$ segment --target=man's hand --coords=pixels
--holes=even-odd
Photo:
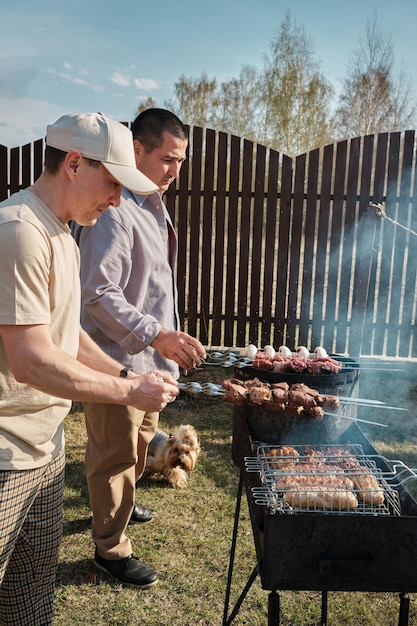
[[[175,380],[166,372],[154,370],[129,380],[131,387],[128,396],[128,404],[147,412],[158,412],[164,408],[167,404],[173,401],[179,393],[179,389]]]
[[[151,345],[161,356],[174,361],[184,370],[188,370],[201,364],[201,359],[206,358],[206,353],[202,345],[198,340],[184,332],[178,331],[169,331],[162,328]]]

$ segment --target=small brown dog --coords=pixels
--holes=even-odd
[[[168,435],[158,428],[154,437],[149,445],[146,465],[144,475],[148,477],[157,474],[163,475],[168,481],[172,487],[185,488],[187,484],[187,474],[194,469],[201,450],[199,438],[193,426],[189,425],[182,425],[172,434]]]

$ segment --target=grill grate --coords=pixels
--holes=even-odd
[[[416,471],[409,468],[400,461],[390,461],[378,455],[365,455],[361,446],[357,444],[340,446],[322,445],[310,445],[278,446],[254,441],[255,457],[245,457],[245,467],[247,472],[258,472],[262,485],[251,488],[255,504],[267,507],[270,513],[289,514],[319,512],[323,514],[389,516],[402,516],[400,499],[396,487],[412,478],[417,478]],[[387,471],[383,471],[377,466],[377,461],[383,461]],[[364,477],[368,483],[370,478],[374,483],[364,487],[363,482]],[[274,455],[279,450],[279,456]]]

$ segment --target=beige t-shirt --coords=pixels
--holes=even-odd
[[[0,325],[22,325],[49,324],[52,341],[66,353],[75,357],[78,353],[80,306],[79,260],[78,250],[67,225],[63,225],[40,199],[30,191],[24,189],[0,204]],[[0,469],[26,469],[41,466],[50,461],[64,446],[63,421],[71,405],[70,401],[48,395],[14,380],[0,339]]]

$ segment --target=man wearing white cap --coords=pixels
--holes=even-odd
[[[63,421],[71,406],[71,401],[111,402],[135,406],[144,411],[158,411],[178,395],[177,383],[169,374],[157,370],[138,376],[130,371],[126,377],[123,364],[103,353],[80,327],[79,253],[66,222],[73,219],[84,225],[93,225],[108,206],[119,206],[122,185],[137,193],[152,193],[156,186],[136,169],[131,133],[126,127],[99,114],[65,115],[47,128],[44,170],[34,185],[13,195],[0,204],[0,283],[2,287],[0,307],[0,623],[4,626],[44,626],[52,623],[54,584],[62,526],[62,508],[65,458]],[[154,571],[132,556],[131,568],[140,573],[150,586],[157,580]]]

